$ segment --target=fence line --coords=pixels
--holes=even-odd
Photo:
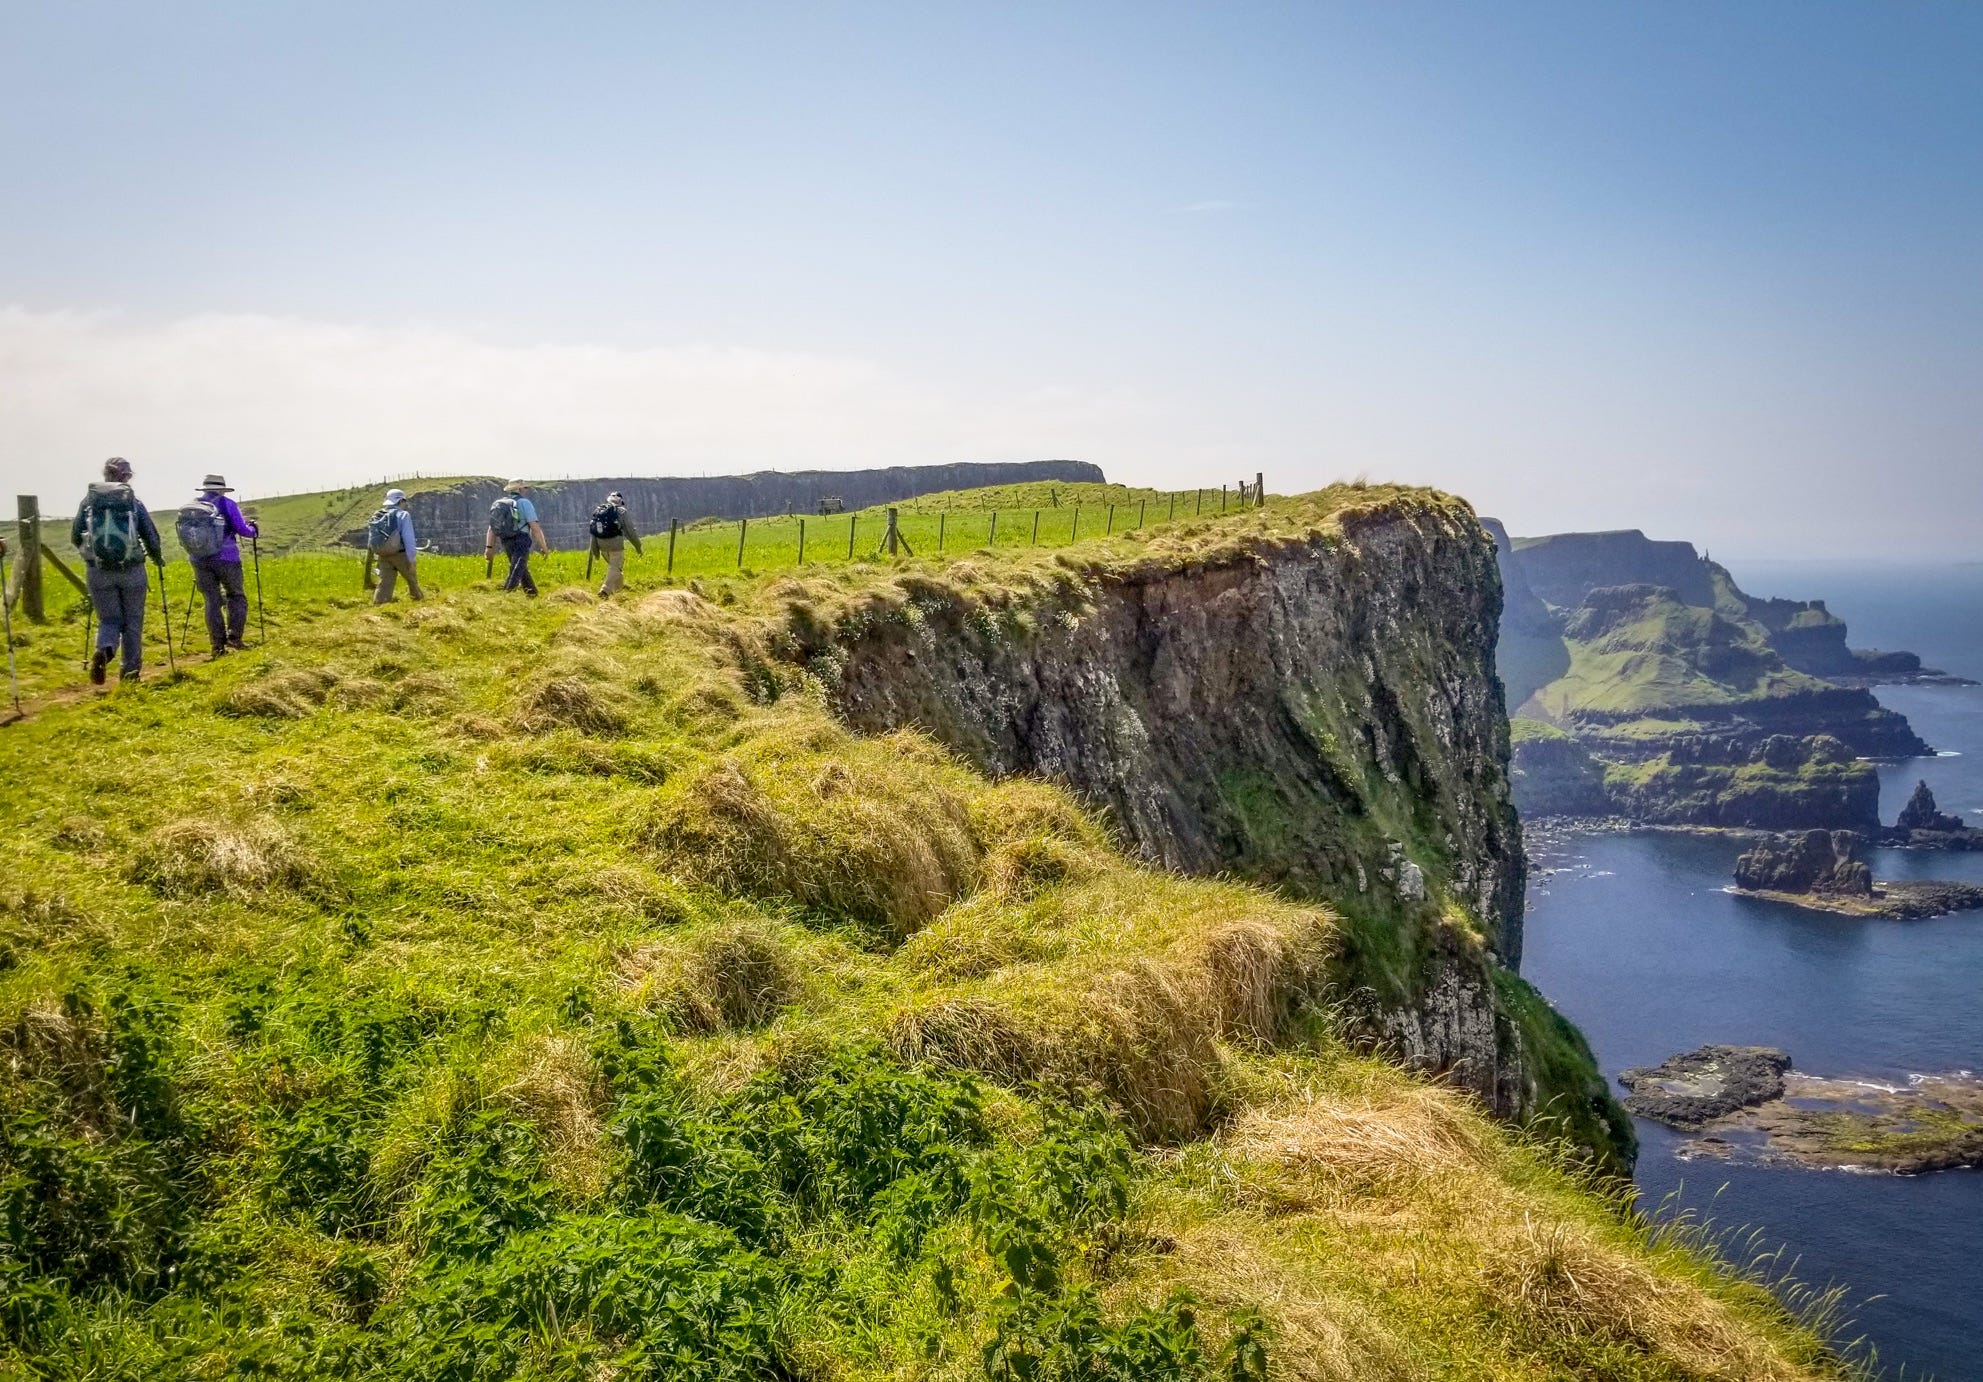
[[[900,556],[944,557],[975,550],[1062,547],[1089,537],[1109,536],[1205,514],[1213,491],[1149,491],[1134,499],[1104,502],[1099,534],[1092,515],[1084,526],[1081,501],[1059,506],[924,506],[906,504],[846,513],[844,557],[837,539],[844,515],[799,515],[730,519],[668,520],[667,528],[642,535],[656,546],[651,561],[667,576],[770,570]],[[45,621],[43,563],[86,597],[85,581],[42,542],[43,519],[35,496],[20,496],[15,529],[18,547],[3,599],[33,624]],[[353,587],[372,588],[373,556],[361,547],[337,546],[315,550],[262,554],[261,571],[270,591],[323,587],[327,582],[306,578],[310,568],[360,558]],[[467,550],[443,553],[432,542],[437,526],[416,524],[416,539],[427,542],[417,554],[422,563],[477,563],[487,524],[452,524],[439,527],[438,534],[457,541]],[[587,519],[539,524],[552,548],[546,574],[563,575],[562,565],[588,552],[591,540]],[[1254,484],[1220,488],[1217,512],[1264,505],[1264,478],[1257,475]],[[1000,527],[1000,514],[1016,519]]]

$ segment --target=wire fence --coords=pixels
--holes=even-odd
[[[625,559],[627,579],[686,578],[904,558],[948,558],[973,552],[1060,547],[1258,505],[1259,495],[1250,486],[1243,490],[1158,491],[1128,502],[1072,503],[1056,506],[917,509],[908,505],[831,515],[795,515],[671,524],[640,536],[638,552],[629,541]],[[488,527],[477,524],[420,527],[416,522],[417,565],[422,581],[459,582],[506,574],[508,560],[499,546],[492,561],[458,548],[484,543]],[[265,578],[284,588],[369,587],[370,554],[354,549],[353,555],[299,554],[265,560]],[[603,578],[603,562],[588,562],[592,539],[585,521],[540,525],[553,551],[531,557],[534,578],[553,583]]]
[[[977,552],[1060,547],[1256,506],[1263,502],[1259,485],[1172,491],[1122,491],[1106,500],[1023,506],[919,506],[914,502],[837,514],[674,521],[627,544],[624,578],[633,583],[909,558],[942,559]],[[361,547],[345,546],[275,554],[242,543],[244,559],[254,564],[262,601],[284,603],[353,597],[374,588],[376,559]],[[416,520],[416,567],[423,587],[458,587],[507,576],[508,560],[499,547],[492,560],[481,555],[487,524],[420,525]],[[603,560],[594,561],[585,519],[541,525],[552,552],[530,557],[534,580],[551,586],[603,580]],[[66,562],[38,540],[40,558],[29,567],[50,566],[48,593],[59,617],[81,613],[79,582],[80,562]],[[168,530],[167,585],[174,591],[176,629],[194,626],[199,617],[192,576]],[[45,539],[66,526],[35,515],[32,499],[22,499],[23,516]],[[8,603],[19,597],[26,571],[18,569]],[[35,580],[33,601],[38,619],[42,582]]]

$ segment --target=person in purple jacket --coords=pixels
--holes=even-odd
[[[246,520],[236,502],[226,496],[233,492],[221,475],[208,474],[201,486],[200,496],[180,511],[179,537],[189,556],[203,602],[205,621],[215,658],[246,647],[244,639],[248,608],[239,539],[257,537],[258,529]],[[210,532],[199,531],[202,520],[210,526]]]

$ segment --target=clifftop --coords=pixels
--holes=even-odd
[[[0,734],[13,828],[0,848],[0,1179],[25,1188],[0,1226],[1,1348],[52,1375],[167,1375],[251,1365],[278,1376],[574,1378],[620,1367],[658,1378],[979,1376],[1000,1356],[1114,1361],[1118,1377],[1198,1379],[1282,1373],[1311,1378],[1530,1377],[1547,1370],[1653,1378],[1843,1376],[1847,1370],[1763,1291],[1628,1215],[1548,1131],[1593,1129],[1581,1043],[1511,972],[1520,858],[1505,805],[1491,635],[1499,603],[1488,541],[1458,501],[1420,491],[1349,487],[1284,507],[1030,557],[866,565],[655,590],[611,607],[570,589],[530,603],[475,583],[377,611],[341,594],[279,613],[270,647],[123,693],[54,706]],[[1533,1091],[1529,1139],[1378,1053],[1492,1055],[1486,1093]],[[1280,887],[1185,873],[1217,861]]]

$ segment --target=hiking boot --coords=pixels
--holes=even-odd
[[[92,657],[89,669],[89,681],[95,685],[103,685],[106,681],[106,671],[109,658],[106,650],[98,650]]]
[[[120,685],[139,682],[142,678],[140,669],[133,668],[120,670]]]
[[[224,643],[214,645],[211,651],[211,658],[218,658],[227,655],[229,651],[229,646]]]
[[[247,650],[247,646],[244,640],[240,637],[230,637],[227,641],[227,647],[234,650],[243,651]]]

